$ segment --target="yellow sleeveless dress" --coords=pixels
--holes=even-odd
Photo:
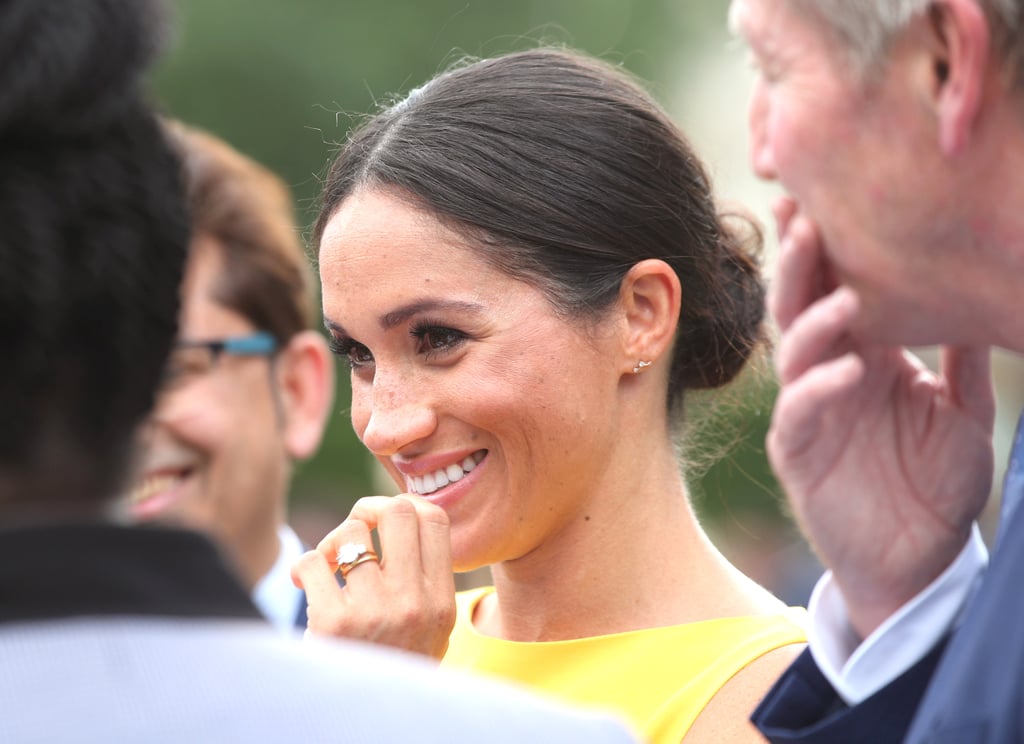
[[[792,607],[775,616],[736,617],[559,642],[512,642],[485,636],[476,631],[471,622],[476,604],[494,588],[484,587],[457,594],[458,616],[442,665],[496,676],[521,683],[558,700],[611,713],[626,721],[643,740],[655,744],[678,744],[710,699],[732,676],[763,654],[785,645],[805,642],[806,610]]]

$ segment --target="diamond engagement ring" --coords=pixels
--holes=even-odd
[[[342,578],[346,578],[349,572],[353,570],[356,566],[369,561],[379,562],[378,556],[372,549],[368,549],[366,545],[361,543],[346,543],[338,549],[336,558],[337,564],[337,570],[341,572]]]

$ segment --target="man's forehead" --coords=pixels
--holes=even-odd
[[[789,0],[731,0],[729,9],[728,22],[729,28],[732,34],[748,43],[753,43],[758,41],[784,17],[788,17],[785,11],[791,11]]]
[[[759,57],[769,58],[803,56],[813,49],[815,54],[820,53],[823,44],[825,53],[831,53],[837,46],[830,30],[817,15],[795,0],[731,0],[729,11],[729,26],[732,33]]]

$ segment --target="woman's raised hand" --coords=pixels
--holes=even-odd
[[[396,497],[365,497],[356,502],[348,518],[326,536],[313,551],[306,552],[292,568],[292,580],[307,593],[307,633],[369,641],[424,654],[439,659],[444,656],[455,619],[454,581],[450,551],[449,520],[444,510],[417,496],[404,494]],[[365,560],[347,570],[344,587],[340,586],[335,575],[338,568],[338,552],[344,545],[373,550],[371,531],[378,531],[381,553],[379,560]]]

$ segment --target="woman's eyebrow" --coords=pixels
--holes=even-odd
[[[323,324],[326,330],[328,330],[332,335],[344,337],[349,337],[349,335],[341,325],[324,316],[323,320]]]
[[[462,301],[435,299],[427,299],[411,302],[382,316],[379,321],[382,329],[387,330],[403,323],[415,315],[428,312],[435,312],[440,310],[477,313],[483,310],[483,304]]]
[[[484,308],[483,304],[464,301],[433,299],[425,299],[413,301],[381,316],[379,320],[380,327],[384,330],[389,330],[405,322],[410,318],[422,313],[442,311],[454,311],[466,313],[480,313]],[[342,325],[325,316],[324,325],[327,330],[337,335],[344,336],[349,336]]]

